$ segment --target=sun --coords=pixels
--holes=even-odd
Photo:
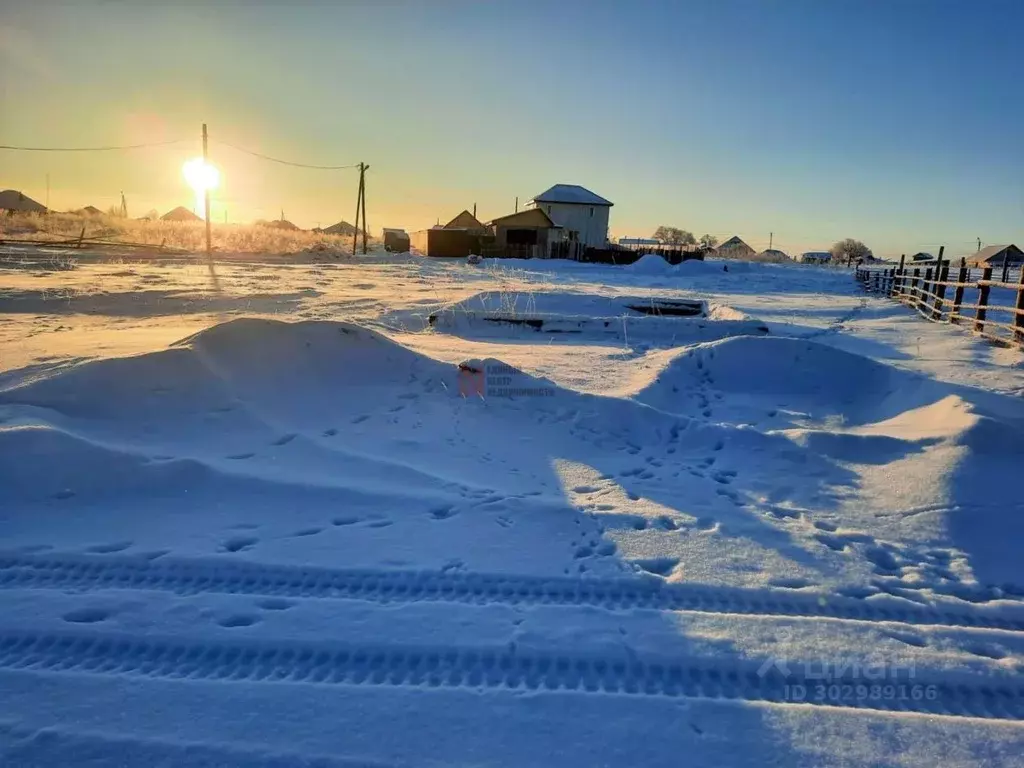
[[[184,163],[182,170],[184,178],[191,188],[199,195],[203,194],[205,191],[215,189],[219,185],[220,177],[219,171],[201,158],[194,158]]]

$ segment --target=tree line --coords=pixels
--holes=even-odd
[[[698,238],[690,231],[675,227],[662,225],[658,227],[651,237],[669,245],[689,246],[698,245],[707,249],[716,247],[720,242],[714,235],[706,234],[702,235]],[[834,243],[829,251],[835,264],[844,264],[848,266],[873,257],[872,251],[861,241],[851,238],[847,238]]]

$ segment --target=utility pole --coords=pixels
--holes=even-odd
[[[477,205],[474,201],[473,210],[473,217],[476,218],[477,212]]]
[[[519,200],[518,196],[516,196],[515,201],[515,208],[514,212],[516,213],[518,212],[518,208]]]
[[[122,218],[128,219],[128,213],[125,195],[121,190],[121,212]]]
[[[362,163],[361,174],[362,178],[360,184],[362,200],[362,236],[363,242],[362,249],[363,255],[367,254],[367,238],[366,207],[365,190],[366,192],[365,177],[365,172],[370,167]]]
[[[50,175],[48,172],[46,175],[46,204],[47,212],[51,211],[50,210]]]
[[[977,251],[980,251],[981,249],[981,237],[977,238]]]
[[[362,208],[363,202],[364,168],[364,165],[361,161],[358,166],[360,171],[359,184],[357,194],[357,208],[353,225],[354,233],[353,238],[352,256],[356,255],[358,242],[360,213]]]
[[[772,250],[773,240],[773,232],[770,232],[770,237],[769,250]]]
[[[208,259],[212,259],[210,208],[210,191],[208,183],[204,190],[205,233],[206,254]],[[203,158],[204,166],[208,166],[208,139],[207,124],[203,123],[202,128],[202,136]]]

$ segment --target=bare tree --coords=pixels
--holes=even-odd
[[[844,264],[848,266],[855,262],[871,257],[873,252],[862,242],[851,238],[848,238],[837,242],[831,247],[830,251],[832,258],[833,264]]]
[[[704,234],[699,239],[699,244],[706,249],[711,249],[716,247],[719,243],[718,238],[710,234]]]
[[[674,227],[663,226],[659,226],[653,235],[654,238],[671,245],[692,245],[696,244],[696,240],[694,236],[691,232]]]

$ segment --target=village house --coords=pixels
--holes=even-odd
[[[585,247],[602,249],[606,247],[608,239],[610,209],[613,203],[579,185],[565,184],[557,184],[526,203],[525,210],[540,209],[556,225],[563,230],[563,240],[573,243],[578,243]]]

